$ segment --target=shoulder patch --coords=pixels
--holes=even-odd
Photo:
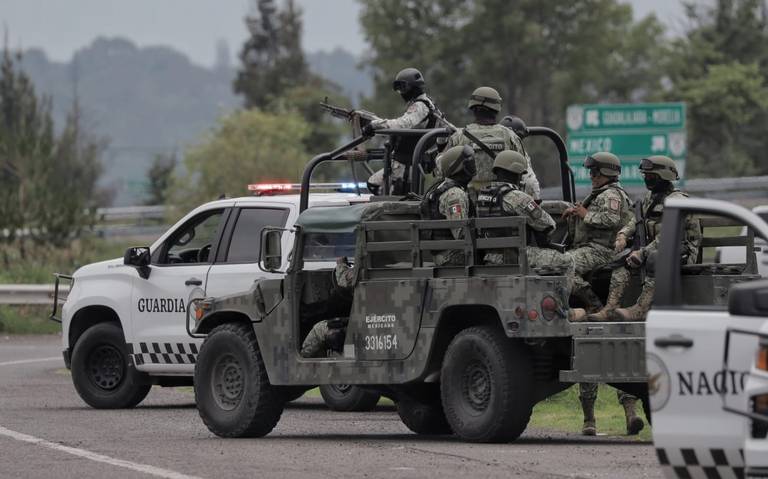
[[[620,200],[617,198],[610,198],[609,201],[609,208],[614,211],[619,211],[620,209]]]
[[[462,213],[462,207],[459,203],[454,205],[450,206],[449,210],[452,215],[461,215]]]

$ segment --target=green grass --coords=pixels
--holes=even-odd
[[[574,386],[541,402],[535,406],[529,426],[544,429],[580,433],[583,423],[583,416],[578,396],[578,386]],[[615,389],[605,385],[600,385],[595,410],[598,434],[621,436],[626,434],[625,416],[623,408],[618,402]],[[646,423],[646,427],[636,436],[626,436],[641,441],[651,441],[651,433],[644,415],[640,401],[637,404],[638,413]]]
[[[27,245],[27,250],[23,256],[18,248],[6,245],[0,246],[0,284],[48,284],[54,282],[53,272],[70,274],[83,265],[122,256],[126,248],[134,244],[123,241],[110,241],[98,238],[86,238],[75,241],[67,249]],[[62,326],[47,319],[51,311],[51,306],[17,306],[0,306],[0,334],[48,334],[60,332]]]
[[[574,386],[541,402],[535,406],[529,426],[533,428],[567,432],[580,434],[583,423],[583,416],[578,396],[578,386]],[[615,389],[605,385],[600,385],[595,410],[598,433],[614,436],[622,436],[626,435],[625,417],[623,408],[618,402]],[[637,436],[626,436],[639,441],[652,441],[651,431],[644,416],[641,403],[637,401],[638,413],[646,423],[646,427]],[[318,387],[305,392],[304,397],[321,398]],[[381,398],[378,405],[393,405],[392,401],[386,398]]]
[[[54,279],[52,274],[56,272],[70,274],[83,265],[112,258],[122,257],[127,248],[136,244],[123,241],[113,241],[97,238],[84,238],[73,242],[69,248],[37,247],[28,246],[26,252],[23,256],[17,247],[4,246],[0,247],[0,284],[41,284],[52,283]]]
[[[61,325],[48,319],[48,317],[51,311],[51,307],[47,306],[33,305],[35,306],[0,306],[0,334],[52,334],[61,332]]]

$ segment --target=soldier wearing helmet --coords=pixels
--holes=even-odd
[[[398,93],[406,103],[406,111],[400,117],[392,119],[376,119],[364,128],[363,133],[369,135],[378,129],[408,129],[431,128],[437,127],[443,114],[438,110],[434,102],[425,92],[426,83],[422,73],[414,68],[407,68],[400,71],[396,76],[392,85],[393,90]],[[411,161],[413,151],[418,140],[418,137],[404,137],[396,139],[393,152],[392,177],[393,183],[402,182],[406,167]],[[383,169],[376,172],[369,178],[368,183],[371,190],[376,193],[383,184]],[[403,190],[397,193],[405,193]]]
[[[480,140],[492,151],[497,154],[506,150],[512,150],[522,153],[526,160],[526,173],[522,174],[523,190],[538,201],[540,197],[540,186],[531,165],[530,159],[524,149],[520,137],[509,128],[498,123],[497,119],[502,107],[502,98],[496,89],[484,85],[474,90],[468,101],[468,107],[474,117],[475,121],[452,135],[448,141],[448,146],[463,145],[470,145],[475,150],[478,173],[469,186],[470,192],[474,194],[495,180],[492,171],[493,159],[483,148],[464,134],[464,130],[468,131]]]
[[[465,146],[456,146],[445,151],[437,159],[437,166],[444,179],[433,184],[424,195],[420,206],[422,219],[435,220],[443,219],[456,220],[465,219],[474,216],[474,208],[467,194],[467,185],[476,172],[474,153],[471,147]],[[464,265],[464,251],[452,250],[434,252],[434,261],[437,266],[446,265]],[[435,231],[432,239],[460,239],[462,235],[462,228],[458,228],[448,231]]]
[[[506,150],[497,155],[491,168],[495,180],[478,192],[476,208],[478,217],[517,216],[525,217],[529,233],[528,246],[525,252],[529,266],[534,268],[546,266],[562,268],[565,275],[572,281],[574,267],[573,260],[562,252],[547,248],[550,244],[549,234],[555,229],[555,221],[530,195],[521,190],[522,178],[528,168],[526,158],[517,151]],[[489,251],[484,257],[485,263],[500,264],[515,262],[514,251]],[[493,235],[491,231],[486,235]]]
[[[586,308],[573,308],[571,321],[584,321],[588,313],[597,312],[603,305],[583,276],[610,263],[614,255],[614,244],[618,231],[634,217],[631,206],[632,202],[619,183],[621,164],[617,156],[608,152],[596,152],[585,159],[584,166],[589,170],[593,190],[585,200],[565,210],[563,217],[569,219],[569,226],[572,230],[572,248],[568,253],[575,261],[577,276],[573,294]]]
[[[569,230],[573,236],[573,248],[565,254],[574,260],[575,274],[572,296],[579,300],[586,308],[571,308],[570,313],[570,321],[583,321],[587,319],[587,313],[595,312],[602,308],[602,303],[584,277],[590,273],[612,262],[614,254],[614,243],[618,231],[634,218],[631,200],[620,184],[621,163],[617,156],[608,152],[598,152],[586,157],[583,166],[589,170],[593,190],[584,201],[566,209],[562,216],[569,220]],[[579,383],[579,396],[584,416],[582,435],[595,435],[597,431],[594,413],[594,406],[597,396],[597,383]],[[620,400],[636,399],[631,396],[619,393]]]
[[[615,252],[621,252],[626,248],[629,241],[636,233],[636,220],[642,220],[645,224],[646,237],[643,242],[645,246],[635,250],[626,259],[627,268],[616,268],[612,274],[608,298],[605,307],[599,312],[589,316],[590,321],[643,321],[650,307],[655,285],[651,267],[644,279],[641,293],[636,303],[628,308],[620,308],[622,298],[630,279],[632,269],[637,269],[655,255],[659,245],[660,231],[664,202],[668,198],[688,197],[687,194],[675,188],[674,181],[680,178],[674,161],[667,156],[652,156],[641,160],[640,170],[643,175],[645,184],[648,191],[642,201],[641,206],[642,218],[630,221],[618,232],[615,242]],[[696,261],[701,238],[701,229],[698,221],[689,215],[686,219],[686,233],[682,248],[682,264],[689,264]]]

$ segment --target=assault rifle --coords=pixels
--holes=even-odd
[[[319,103],[322,108],[334,117],[348,121],[352,124],[353,136],[357,137],[362,135],[362,128],[372,121],[378,118],[376,115],[371,112],[363,110],[353,110],[344,108],[329,104],[327,96],[325,99]]]

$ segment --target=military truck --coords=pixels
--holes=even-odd
[[[201,299],[189,308],[192,334],[206,336],[195,368],[196,400],[201,417],[212,433],[224,437],[256,437],[268,434],[279,421],[287,390],[306,389],[323,384],[352,384],[378,392],[393,399],[404,425],[418,434],[454,434],[471,442],[502,442],[516,439],[526,429],[534,404],[578,382],[605,382],[642,397],[647,408],[644,322],[569,323],[569,297],[563,272],[553,268],[530,268],[524,253],[528,235],[524,217],[421,221],[417,202],[383,197],[366,204],[334,208],[314,208],[303,211],[292,229],[266,227],[262,232],[260,268],[276,273],[283,262],[281,239],[286,232],[294,235],[294,246],[283,278],[256,281],[250,290],[227,296]],[[330,244],[354,234],[356,284],[348,300],[329,269],[309,270],[303,264],[317,246]],[[301,343],[315,322],[338,317],[349,318],[342,346],[320,358],[301,357]],[[563,201],[544,202],[543,207],[555,213],[573,198],[573,180],[561,138],[551,130],[530,128],[555,142],[561,163]],[[429,137],[446,136],[450,131],[382,130],[383,135],[422,134],[414,153],[412,186],[420,186],[421,155]],[[362,142],[359,138],[339,149],[309,161],[301,182],[308,186],[314,168],[325,161],[352,161],[363,156],[346,154]],[[433,252],[448,250],[463,251],[464,265],[436,266],[432,261]],[[501,265],[482,264],[486,250],[509,250],[508,263]],[[433,231],[462,228],[463,240],[434,240]],[[301,205],[307,205],[308,188],[302,188]]]

